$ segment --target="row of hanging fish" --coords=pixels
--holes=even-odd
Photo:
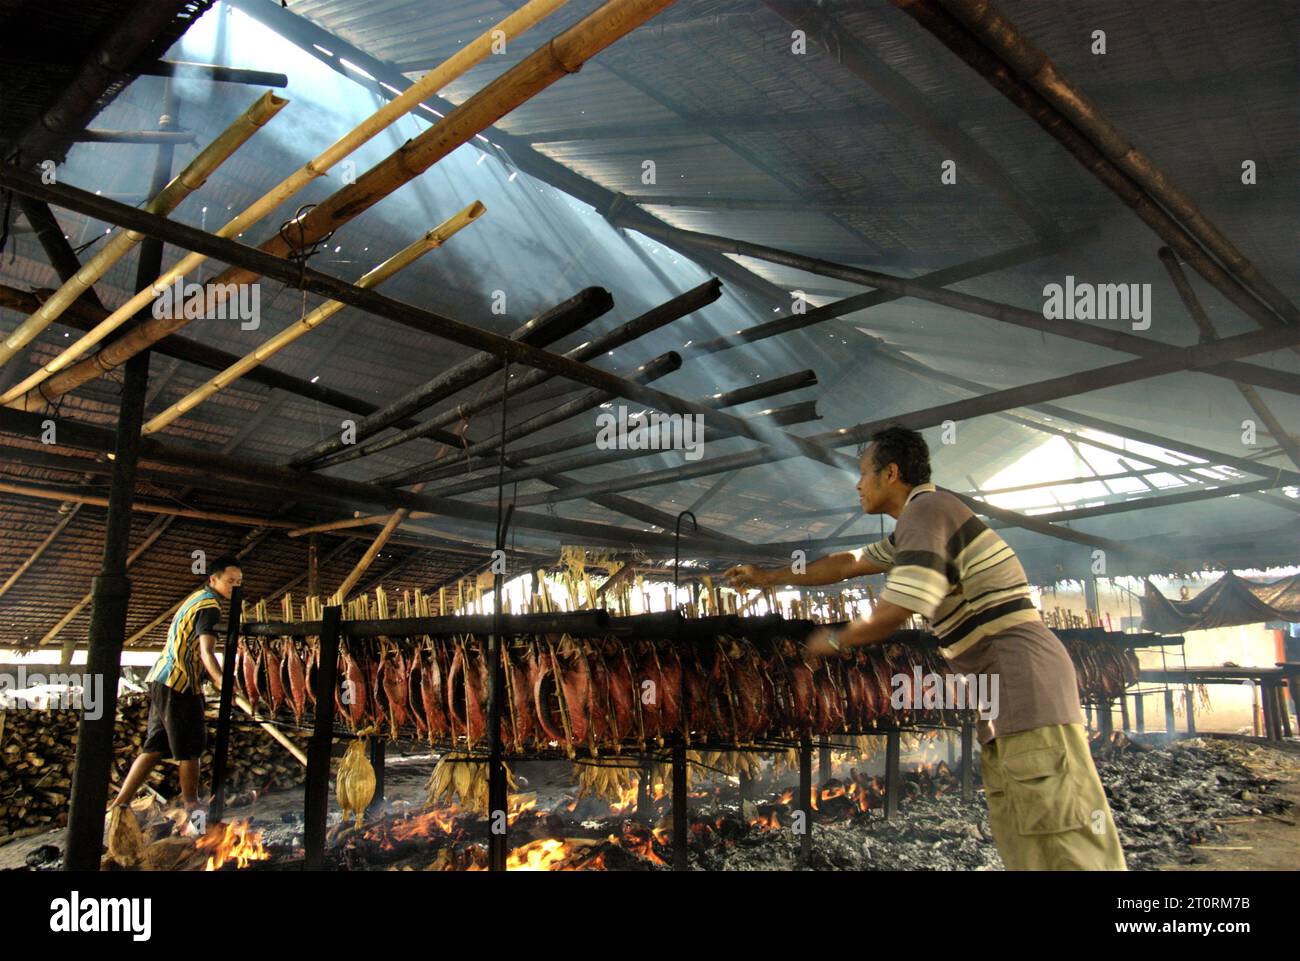
[[[896,644],[860,649],[847,658],[804,659],[800,645],[786,638],[764,643],[762,652],[746,637],[720,636],[706,643],[560,636],[519,637],[502,648],[500,664],[503,673],[502,736],[507,749],[521,751],[557,745],[569,752],[616,753],[626,746],[641,748],[680,736],[689,744],[753,744],[768,740],[875,730],[882,720],[901,724],[944,721],[941,706],[912,695],[918,675],[945,673],[948,667],[935,647]],[[391,737],[420,737],[435,743],[479,745],[485,740],[491,679],[485,645],[473,636],[341,641],[334,694],[336,712],[351,731],[373,724]],[[237,651],[237,687],[259,714],[273,718],[289,712],[298,724],[314,701],[319,649],[300,640],[243,638]]]

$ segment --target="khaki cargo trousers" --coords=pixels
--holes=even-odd
[[[1123,852],[1102,785],[1094,766],[1082,724],[1050,725],[995,738],[982,747],[981,763],[992,831],[1006,870],[1126,870]]]

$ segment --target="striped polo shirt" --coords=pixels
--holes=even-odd
[[[864,555],[889,571],[881,598],[925,617],[941,644],[944,655],[950,659],[959,656],[982,639],[1019,624],[1040,621],[1040,614],[1034,606],[1024,570],[1013,550],[957,497],[928,483],[913,487],[898,518],[895,530],[886,538],[863,549]]]
[[[206,586],[194,592],[182,602],[170,625],[166,646],[147,675],[146,682],[158,682],[178,692],[201,693],[202,674],[199,639],[200,635],[213,632],[220,615],[220,599],[215,592]]]

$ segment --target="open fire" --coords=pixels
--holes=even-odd
[[[623,789],[614,801],[568,795],[548,811],[538,809],[536,795],[514,795],[507,818],[512,848],[507,857],[507,870],[529,871],[596,870],[658,870],[672,866],[670,800],[663,783],[655,783],[651,792],[650,826],[636,818],[636,788]],[[356,870],[486,870],[487,818],[451,803],[408,815],[390,815],[371,822],[359,831],[342,826],[335,835],[334,854],[341,866]],[[797,801],[793,787],[774,790],[762,800],[739,799],[733,790],[692,790],[691,845],[707,849],[725,847],[751,835],[792,829]],[[882,780],[850,768],[846,776],[828,780],[812,795],[815,822],[846,822],[860,818],[879,818],[884,805],[885,786]],[[903,773],[901,801],[956,792],[959,782],[942,760]]]
[[[214,825],[195,844],[196,851],[210,851],[204,870],[209,871],[219,870],[233,861],[238,869],[247,868],[251,862],[269,860],[270,856],[263,846],[260,831],[251,830],[247,819],[233,822]]]

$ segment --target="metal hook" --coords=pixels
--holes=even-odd
[[[679,575],[680,569],[680,539],[682,520],[686,517],[690,517],[693,532],[698,532],[698,521],[691,510],[683,510],[677,517],[675,530],[674,577],[674,604],[677,604]]]

